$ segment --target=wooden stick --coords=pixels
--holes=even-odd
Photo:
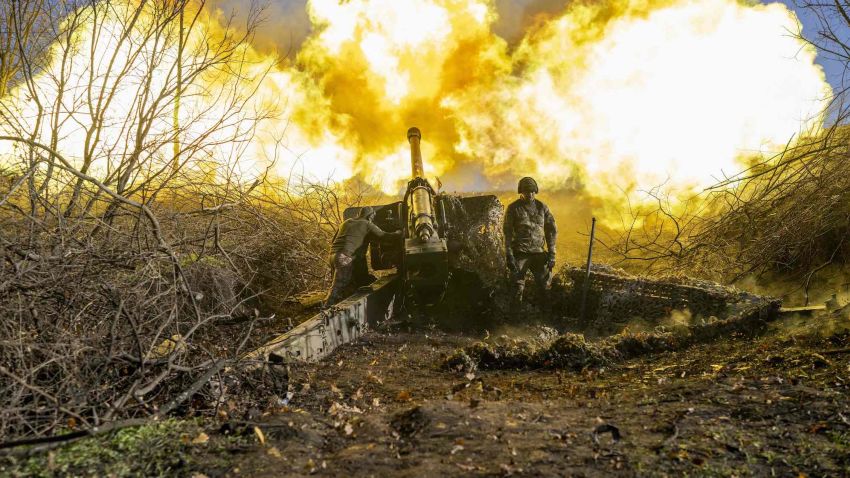
[[[594,244],[596,218],[592,216],[592,222],[591,226],[590,239],[586,267],[586,273],[583,286],[579,317],[580,323],[585,324],[586,302],[590,280],[590,270],[592,262],[593,242]]]

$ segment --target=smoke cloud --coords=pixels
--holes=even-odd
[[[256,104],[276,110],[275,118],[264,120],[253,143],[239,156],[243,171],[262,171],[271,160],[280,178],[359,180],[391,195],[399,192],[410,177],[406,128],[417,125],[422,131],[427,176],[438,176],[447,191],[513,190],[518,176],[534,175],[544,190],[581,191],[595,197],[609,197],[664,182],[683,187],[703,185],[740,168],[743,160],[780,149],[792,136],[821,127],[821,112],[831,92],[811,46],[787,33],[800,27],[794,14],[781,4],[751,5],[732,0],[614,0],[569,3],[539,0],[273,0],[263,14],[264,20],[247,55],[266,76],[257,86]],[[248,8],[235,0],[209,0],[203,20],[214,30],[232,18],[234,28],[246,20]]]
[[[299,85],[287,101],[288,145],[294,154],[280,163],[285,171],[296,170],[312,177],[329,176],[340,180],[356,177],[389,193],[398,192],[409,174],[405,130],[413,124],[423,129],[427,174],[439,176],[449,190],[472,191],[511,189],[518,176],[535,174],[548,189],[584,189],[595,195],[618,194],[666,182],[684,187],[704,185],[737,170],[748,157],[773,153],[794,136],[820,127],[820,114],[831,91],[810,47],[787,33],[799,27],[795,15],[781,4],[747,5],[731,0],[623,0],[565,5],[556,1],[456,0],[312,0],[305,2],[277,0],[267,11],[270,20],[256,37],[258,50],[290,51],[280,68]],[[233,0],[219,0],[215,8],[235,7]]]
[[[263,20],[257,31],[253,44],[262,53],[275,53],[283,57],[288,57],[295,54],[312,31],[312,27],[306,9],[306,0],[271,0],[261,4],[263,10],[261,15]],[[224,17],[232,17],[236,19],[238,24],[244,24],[253,3],[242,0],[208,0],[206,7],[212,11],[218,11]]]

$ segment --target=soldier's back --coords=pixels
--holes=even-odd
[[[369,231],[369,221],[362,219],[347,219],[341,224],[336,238],[333,242],[331,249],[332,252],[342,252],[347,255],[352,255],[363,243]]]

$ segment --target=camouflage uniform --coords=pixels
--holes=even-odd
[[[555,252],[555,243],[557,231],[554,218],[546,205],[536,199],[530,201],[520,198],[509,205],[506,210],[504,228],[507,261],[512,277],[514,288],[513,306],[518,306],[522,299],[526,276],[529,270],[532,272],[536,285],[544,295],[548,289],[551,276],[551,268],[554,264]]]
[[[333,239],[330,250],[329,262],[333,272],[333,283],[325,302],[325,306],[332,306],[340,300],[345,288],[350,284],[354,271],[355,257],[356,253],[365,253],[366,239],[371,236],[376,238],[399,236],[399,232],[389,233],[385,232],[376,225],[371,222],[371,217],[375,214],[371,207],[366,206],[361,210],[360,215],[357,219],[348,219],[343,222]]]
[[[330,306],[336,304],[340,299],[345,288],[350,284],[353,272],[353,257],[340,252],[330,254],[329,261],[333,275],[332,282],[332,286],[325,300],[325,306]]]

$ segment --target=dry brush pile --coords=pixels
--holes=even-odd
[[[326,283],[325,249],[344,208],[360,200],[360,192],[333,184],[308,183],[296,178],[271,180],[262,169],[245,177],[240,165],[264,120],[278,114],[253,98],[268,66],[251,58],[246,47],[255,26],[215,31],[198,26],[204,2],[57,2],[26,0],[4,4],[0,38],[8,47],[0,79],[0,215],[0,446],[72,438],[180,411],[220,406],[224,370],[233,367],[252,342],[254,325],[273,314],[287,296]]]
[[[846,126],[837,125],[826,131],[801,141],[781,154],[759,163],[682,204],[678,204],[658,192],[656,206],[632,213],[634,226],[618,236],[612,248],[630,265],[660,273],[691,274],[732,284],[754,277],[759,283],[780,278],[804,292],[806,298],[819,273],[830,267],[842,271],[850,259],[850,153],[849,145],[850,133]]]
[[[176,199],[148,202],[151,217],[125,203],[110,209],[110,200],[97,200],[86,215],[56,215],[41,209],[34,211],[23,208],[26,191],[10,195],[8,189],[0,190],[4,202],[0,215],[0,437],[44,436],[97,426],[118,419],[146,417],[174,410],[182,392],[207,394],[206,406],[217,403],[214,390],[201,383],[236,361],[257,338],[251,334],[255,324],[273,313],[287,296],[322,285],[328,274],[323,260],[334,220],[307,206],[309,200],[325,201],[332,193],[315,191],[286,205],[254,192],[210,208]],[[174,188],[171,193],[197,193],[186,188]],[[95,192],[85,187],[84,198]],[[209,197],[210,184],[203,193]]]
[[[846,277],[850,253],[848,238],[850,231],[850,106],[847,102],[848,84],[837,85],[829,109],[823,112],[824,127],[814,131],[802,131],[780,152],[751,162],[749,167],[686,200],[674,198],[660,187],[646,191],[653,202],[652,206],[632,207],[623,215],[625,227],[603,242],[631,268],[666,273],[688,273],[727,283],[752,280],[761,285],[781,280],[785,285],[768,289],[785,294],[799,291],[807,303],[816,282],[834,292],[830,279]],[[850,68],[850,13],[846,2],[823,3],[800,1],[796,5],[805,10],[819,26],[800,38],[814,46],[825,60]]]

